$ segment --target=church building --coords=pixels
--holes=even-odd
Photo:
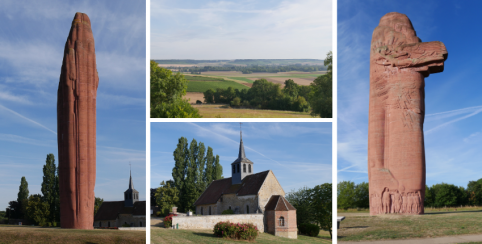
[[[146,201],[139,201],[139,192],[135,190],[133,185],[132,176],[130,175],[129,183],[129,187],[124,193],[124,201],[104,201],[98,210],[94,218],[94,227],[121,227],[125,226],[134,227],[146,227]]]
[[[196,214],[207,215],[219,215],[224,211],[230,209],[236,214],[242,214],[265,213],[265,207],[272,195],[276,195],[285,196],[285,192],[274,175],[273,171],[269,170],[257,173],[254,173],[254,163],[246,157],[242,137],[242,132],[240,132],[240,143],[238,157],[231,165],[231,177],[213,181],[211,183],[201,195],[194,204],[196,207]]]

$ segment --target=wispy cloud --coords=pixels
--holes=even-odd
[[[10,109],[9,109],[2,105],[0,105],[0,108],[5,110],[23,119],[47,130],[55,134],[57,134],[56,132],[41,124],[20,114]]]

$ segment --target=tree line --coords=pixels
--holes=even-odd
[[[311,86],[300,86],[290,79],[285,81],[285,85],[283,89],[281,89],[280,84],[269,82],[265,79],[261,79],[255,81],[250,89],[244,89],[240,90],[229,87],[227,89],[217,88],[216,91],[209,89],[204,92],[204,98],[206,103],[216,103],[229,104],[233,107],[238,107],[262,109],[299,111],[302,112],[307,112],[310,110],[310,106],[307,101],[309,98],[312,91]]]
[[[309,72],[324,71],[328,69],[322,65],[304,65],[300,64],[282,65],[258,65],[258,64],[243,66],[226,64],[221,66],[204,66],[200,67],[196,66],[192,67],[175,67],[177,66],[168,67],[168,69],[176,69],[180,72],[191,72],[191,74],[201,74],[201,72],[216,71],[239,71],[244,74],[257,73],[269,73],[288,72],[292,71]]]
[[[22,176],[16,201],[10,201],[5,214],[8,219],[22,219],[27,222],[42,226],[60,226],[60,214],[59,183],[58,168],[55,163],[55,159],[53,154],[47,154],[46,163],[43,167],[43,180],[41,186],[41,190],[42,194],[35,194],[29,195],[28,184],[26,177]],[[94,215],[102,203],[103,199],[95,197],[95,210]]]
[[[332,183],[326,183],[324,184],[315,186],[314,188],[303,187],[296,191],[292,191],[286,194],[286,198],[293,206],[296,210],[297,225],[299,226],[305,224],[317,224],[320,228],[329,232],[331,238],[332,218]]]
[[[173,206],[177,206],[179,212],[186,212],[189,210],[195,212],[195,208],[194,204],[210,183],[214,180],[222,179],[222,167],[219,162],[219,155],[214,156],[212,147],[208,147],[206,152],[205,144],[199,141],[199,145],[194,138],[188,146],[188,140],[184,137],[179,138],[177,146],[173,153],[175,164],[172,170],[172,175],[173,179],[166,182],[162,181],[160,187],[158,187],[155,194],[156,202],[160,209],[160,214],[167,215]]]
[[[424,207],[432,207],[436,208],[464,206],[482,206],[482,178],[476,181],[469,181],[467,188],[460,186],[456,186],[452,184],[441,183],[430,186],[425,186],[425,190]],[[369,208],[369,198],[368,183],[364,182],[359,184],[349,181],[345,181],[338,183],[337,202],[338,200],[338,209],[359,208]]]

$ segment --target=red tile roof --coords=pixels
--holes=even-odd
[[[277,211],[281,211],[296,210],[283,196],[279,195],[272,195],[265,207],[265,211],[273,210]]]

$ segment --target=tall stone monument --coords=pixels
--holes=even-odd
[[[442,72],[444,68],[444,62],[447,58],[448,54],[444,44],[438,41],[428,42],[423,42],[418,38],[410,20],[406,15],[394,12],[384,15],[373,33],[370,52],[370,93],[369,116],[368,145],[368,163],[370,206],[370,215],[391,213],[412,214],[424,214],[423,202],[425,191],[426,170],[425,161],[423,126],[425,111],[425,104],[424,79],[432,73]]]
[[[94,191],[96,175],[96,97],[99,79],[96,67],[96,60],[94,40],[89,17],[83,13],[76,13],[65,46],[58,91],[57,112],[57,126],[59,165],[60,211],[60,222],[62,228],[93,229],[94,215],[94,204],[95,198]]]

